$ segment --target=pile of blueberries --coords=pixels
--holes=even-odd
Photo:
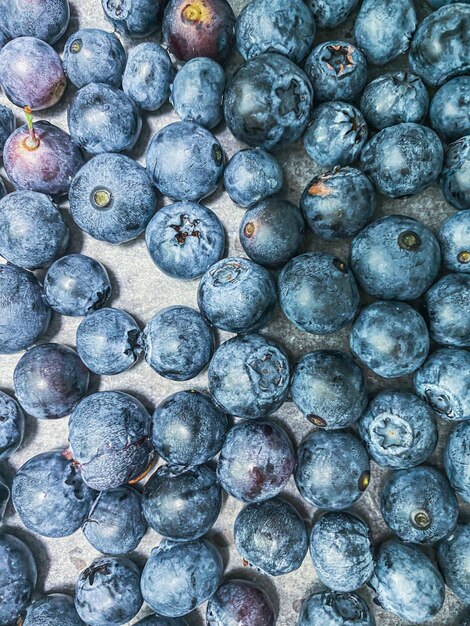
[[[470,3],[430,0],[420,23],[411,0],[251,0],[236,18],[227,0],[101,0],[105,16],[124,40],[150,38],[127,52],[116,34],[93,28],[77,30],[64,42],[62,59],[55,49],[71,19],[68,0],[4,0],[0,4],[0,83],[8,100],[25,110],[26,124],[16,129],[12,109],[0,106],[0,145],[11,194],[0,184],[0,286],[0,354],[22,353],[13,374],[16,399],[0,391],[0,459],[7,459],[22,445],[26,414],[38,419],[69,418],[69,449],[34,455],[16,472],[11,485],[0,478],[0,518],[10,499],[25,528],[43,537],[66,537],[80,529],[100,555],[78,577],[74,597],[54,593],[34,600],[38,571],[31,549],[15,535],[0,531],[0,626],[117,626],[133,620],[145,602],[155,613],[137,622],[142,626],[185,626],[187,614],[206,601],[208,626],[275,626],[274,604],[260,585],[237,578],[223,579],[223,561],[217,547],[205,537],[220,515],[224,491],[245,504],[235,520],[234,537],[240,560],[271,577],[298,570],[308,551],[325,592],[311,594],[301,605],[297,626],[372,626],[375,618],[357,590],[368,584],[378,605],[407,622],[427,623],[442,609],[446,587],[470,605],[470,525],[459,521],[459,500],[470,502],[470,77]],[[87,256],[66,253],[70,232],[55,203],[68,195],[72,219],[88,236],[112,244],[123,244],[144,233],[149,254],[160,271],[179,281],[199,279],[198,308],[174,306],[159,311],[142,330],[128,312],[106,306],[112,286],[104,265]],[[150,368],[171,381],[188,381],[208,368],[209,394],[189,389],[168,396],[151,415],[138,399],[119,390],[87,394],[90,374],[116,375],[132,367],[142,353]],[[278,304],[289,321],[306,334],[329,335],[350,324],[350,353],[322,349],[305,354],[294,366],[278,344],[257,332],[269,323]],[[374,220],[377,194],[398,199],[419,193],[436,181],[455,213],[441,224],[437,236],[422,222],[397,214]],[[302,139],[307,154],[325,171],[307,183],[298,207],[282,197],[283,171],[274,153]],[[369,486],[371,461],[389,470],[380,492],[381,513],[394,538],[374,547],[368,522],[347,511]],[[217,215],[199,202],[217,190],[221,180],[232,201],[246,209],[240,225],[239,238],[247,257],[225,257],[225,231]],[[181,121],[161,128],[148,142],[145,167],[121,153],[132,149],[140,138],[143,114],[160,109],[169,99]],[[268,417],[290,399],[315,427],[296,452],[286,430]],[[76,348],[43,341],[53,314],[84,317],[77,329]],[[325,242],[351,238],[350,263],[328,253],[304,251],[306,229]],[[68,112],[68,133],[33,114],[58,104],[69,82],[76,88]],[[321,510],[308,532],[303,518],[282,493],[292,475],[303,500]],[[402,386],[368,398],[364,369],[386,380],[412,375],[413,392]],[[150,526],[164,538],[141,569],[130,557]],[[317,25],[325,33],[341,24],[355,11],[354,44],[334,38],[315,46]],[[224,149],[211,131],[224,120],[234,137],[249,146],[225,162]],[[455,423],[445,445],[442,471],[425,463],[437,447],[439,419]],[[385,72],[368,83],[368,65],[383,67],[407,52],[410,71]],[[244,61],[231,76],[222,68],[235,45]],[[236,334],[217,348],[214,328]],[[164,45],[156,44],[153,35],[161,25]],[[160,195],[172,200],[157,211]],[[470,611],[460,624],[470,625]]]

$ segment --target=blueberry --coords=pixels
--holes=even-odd
[[[470,76],[462,76],[450,80],[438,89],[432,99],[429,113],[431,125],[435,131],[448,141],[454,141],[466,135],[470,135]]]
[[[0,199],[7,195],[7,191],[3,180],[0,176]]]
[[[339,40],[334,40],[322,43],[315,47],[306,59],[305,66],[305,71],[312,84],[316,100],[322,102],[334,100],[349,101],[354,99],[361,93],[367,82],[367,61],[359,49],[350,43]]]
[[[313,334],[328,334],[336,332],[350,322],[356,314],[359,302],[359,297],[356,282],[346,263],[328,253],[312,252],[295,257],[284,267],[279,276],[279,298],[281,306],[288,319],[300,329]]]
[[[334,432],[313,431],[301,444],[298,451],[298,459],[295,474],[295,482],[303,498],[312,505],[327,510],[341,510],[350,507],[362,494],[369,485],[370,477],[370,467],[369,460],[366,450],[357,437],[348,431],[340,430]]]
[[[336,166],[346,166],[354,162],[358,157],[367,139],[368,131],[366,123],[359,109],[346,102],[334,101],[336,102],[326,102],[312,111],[312,121],[304,136],[304,147],[310,158],[320,165],[329,168]]]
[[[182,120],[194,122],[208,129],[215,127],[223,119],[223,97],[226,81],[224,70],[218,63],[211,59],[203,57],[198,57],[187,62],[177,73],[172,84],[170,100],[176,112]]]
[[[395,0],[392,4],[386,0],[364,0],[355,22],[354,32],[356,41],[359,47],[364,53],[370,63],[377,65],[384,65],[407,51],[417,24],[417,18],[414,5],[412,0]]]
[[[429,105],[429,96],[426,88],[420,78],[410,72],[398,71],[400,72],[388,73],[380,76],[368,84],[361,97],[360,108],[368,124],[379,130],[394,125],[407,122],[412,122],[422,124],[425,120]]]
[[[8,38],[2,30],[0,30],[0,50],[7,44],[9,40]]]
[[[0,105],[0,154],[2,153],[5,144],[8,138],[13,132],[15,128],[15,119],[12,110],[6,106]],[[0,48],[1,51],[1,45]]]
[[[50,265],[53,261],[64,253],[69,239],[69,231],[60,213],[47,196],[31,191],[18,191],[10,194],[0,201],[0,253],[8,261],[18,266],[31,269]]]
[[[459,273],[446,275],[434,284],[425,294],[425,304],[429,321],[431,339],[440,344],[457,347],[470,347],[470,275]]]
[[[158,547],[153,549],[148,559],[143,572],[141,582],[141,588],[144,599],[150,607],[158,613],[165,616],[174,617],[185,615],[213,596],[221,582],[223,573],[223,565],[221,556],[215,547],[205,539],[200,539],[195,541],[180,543],[165,541]]]
[[[470,6],[462,2],[455,5],[445,6],[427,16],[419,25],[415,33],[410,47],[409,62],[412,70],[430,86],[439,86],[452,77],[468,72],[470,68],[470,61],[467,34],[470,28]]]
[[[102,7],[104,14],[107,19],[119,33],[132,38],[143,38],[153,33],[158,28],[158,19],[165,3],[164,0],[101,0]]]
[[[283,169],[275,157],[262,148],[239,150],[235,153],[226,166],[224,174],[224,186],[229,196],[234,202],[243,207],[249,207],[275,194],[281,190],[283,185]]]
[[[239,231],[240,241],[245,252],[253,261],[267,267],[274,267],[283,265],[295,255],[302,244],[304,229],[304,222],[301,212],[295,205],[288,201],[277,197],[273,197],[259,202],[247,210],[240,224]]]
[[[0,522],[1,522],[5,514],[8,504],[9,504],[11,492],[6,480],[0,472]]]
[[[56,626],[60,623],[60,626],[86,626],[80,618],[75,608],[73,597],[63,594],[54,593],[43,596],[29,606],[24,616],[23,626]]]
[[[308,5],[312,11],[317,25],[322,29],[331,29],[336,27],[343,23],[357,4],[357,0],[307,0]]]
[[[236,26],[236,41],[238,50],[244,59],[250,59],[265,53],[278,53],[286,56],[296,63],[300,63],[311,49],[315,36],[316,30],[315,21],[311,11],[302,0],[291,0],[288,5],[282,0],[252,0],[243,9],[237,19]]]
[[[444,582],[437,568],[431,559],[415,546],[407,545],[395,540],[391,540],[381,545],[377,552],[375,569],[369,585],[375,592],[376,596],[374,601],[388,611],[393,613],[407,622],[420,623],[426,623],[439,612],[444,602],[445,592]]]
[[[457,494],[466,502],[470,502],[470,467],[468,459],[468,451],[470,444],[470,429],[467,422],[462,422],[455,427],[450,434],[445,447],[443,458],[445,471],[449,480]]]
[[[362,309],[354,323],[350,337],[350,346],[353,353],[361,362],[378,375],[384,378],[394,378],[408,374],[420,367],[427,357],[430,342],[427,328],[423,318],[416,310],[406,303],[394,301],[378,301]]]
[[[310,534],[310,553],[314,568],[322,583],[334,591],[351,592],[363,586],[369,579],[373,573],[374,565],[373,549],[368,525],[358,518],[348,513],[326,513],[314,524]]]
[[[424,293],[433,283],[439,271],[441,258],[439,243],[430,229],[422,223],[412,218],[401,215],[391,215],[374,221],[357,234],[352,243],[351,254],[351,266],[361,288],[367,293],[383,299],[414,300]]]
[[[440,186],[445,199],[454,208],[459,210],[470,209],[470,185],[469,181],[470,163],[470,134],[458,140],[450,145],[446,153],[445,161],[440,178]]]
[[[229,257],[220,261],[207,270],[200,282],[198,290],[198,306],[204,316],[219,329],[242,334],[257,330],[268,323],[277,304],[277,293],[275,281],[268,270],[247,259],[234,257]]]
[[[420,396],[444,419],[452,421],[461,421],[470,419],[470,354],[464,350],[449,348],[443,348],[433,353],[416,372],[414,376],[414,385],[416,393]]]
[[[308,538],[304,522],[295,508],[288,502],[279,498],[273,498],[264,502],[248,504],[244,507],[237,516],[234,527],[235,545],[242,558],[258,569],[272,576],[277,576],[289,573],[300,568],[307,552]]]
[[[215,345],[215,340],[212,328],[199,312],[188,307],[180,306],[172,306],[161,310],[147,323],[142,334],[142,340],[146,362],[161,376],[170,380],[182,381],[194,378],[206,368],[212,356]]]
[[[30,602],[37,582],[37,568],[32,552],[25,543],[13,535],[2,532],[0,536],[0,587],[1,591],[0,614],[0,623],[9,625],[17,621]]]
[[[142,606],[143,600],[140,588],[140,580],[141,572],[138,566],[128,558],[123,556],[117,557],[104,556],[95,559],[90,566],[80,573],[75,588],[75,605],[79,616],[91,626],[96,626],[125,624],[137,614]]]
[[[327,241],[353,236],[366,225],[375,211],[376,203],[374,188],[368,177],[357,169],[350,167],[337,168],[313,178],[306,187],[301,197],[300,206],[308,227],[318,237]]]
[[[198,201],[212,194],[216,189],[224,168],[224,156],[222,148],[215,136],[206,129],[192,122],[185,121],[170,124],[158,131],[151,139],[146,152],[147,171],[162,194],[177,200]]]
[[[159,455],[168,463],[186,466],[192,466],[199,465],[208,461],[220,451],[228,429],[227,417],[211,400],[207,395],[195,390],[187,390],[175,393],[164,399],[156,408],[152,418],[152,442]]]
[[[220,63],[224,61],[230,52],[234,41],[235,16],[228,0],[170,0],[166,7],[162,26],[164,39],[169,49],[178,60],[187,61],[196,57],[208,57]]]
[[[0,28],[9,38],[28,37],[35,37],[52,44],[59,40],[66,31],[70,18],[70,9],[68,0],[36,0],[32,3],[27,0],[6,0],[2,6],[2,12],[0,16]]]
[[[90,83],[78,91],[73,98],[67,113],[69,131],[75,143],[92,155],[108,152],[119,152],[133,148],[140,136],[142,121],[137,107],[133,100],[124,93],[108,84],[100,83]]]
[[[72,181],[69,194],[70,208],[74,220],[82,230],[99,240],[114,244],[120,244],[134,239],[143,232],[155,213],[157,202],[157,193],[145,169],[138,163],[123,155],[117,154],[100,154],[93,158],[81,168]]]
[[[394,472],[387,477],[383,486],[380,505],[382,514],[386,523],[403,541],[424,544],[436,542],[450,534],[456,525],[459,511],[456,497],[448,481],[440,471],[432,467],[423,465],[413,468]]]
[[[51,312],[44,295],[42,287],[33,274],[22,269],[9,265],[0,265],[0,354],[10,354],[27,348],[38,340],[46,331],[50,322]]]
[[[53,106],[62,98],[66,85],[66,79],[60,57],[50,45],[41,40],[34,37],[18,37],[5,45],[0,52],[0,83],[7,98],[14,104],[20,107],[28,107],[32,110],[42,110]],[[40,77],[40,80],[32,80],[32,77]]]
[[[16,452],[23,442],[25,421],[23,412],[20,406],[16,400],[3,391],[0,391],[0,461],[7,459]]]
[[[66,416],[86,393],[89,381],[89,371],[72,348],[62,344],[51,343],[34,346],[23,355],[15,367],[13,378],[15,389],[15,393],[23,409],[30,415],[38,419],[54,419]]]
[[[318,350],[306,354],[297,363],[294,369],[290,389],[292,400],[303,414],[315,425],[329,430],[343,428],[356,422],[361,415],[367,404],[367,393],[365,381],[361,370],[347,354],[336,350]]]
[[[76,339],[77,351],[81,359],[90,370],[97,374],[106,375],[118,374],[127,370],[137,361],[142,350],[140,339],[141,333],[139,326],[131,316],[122,309],[104,308],[87,315],[78,326]]]
[[[143,495],[143,511],[148,524],[158,533],[175,541],[192,541],[199,538],[211,529],[218,517],[222,502],[222,493],[215,474],[207,465],[203,465],[187,468],[176,465],[164,465],[159,467],[146,483]]]
[[[110,491],[101,492],[95,500],[83,524],[83,532],[86,538],[95,549],[105,554],[114,555],[126,554],[136,549],[147,530],[147,525],[142,508],[142,497],[139,492],[128,486],[124,486]]]
[[[341,593],[326,591],[319,593],[313,594],[304,601],[302,605],[299,617],[298,626],[375,626],[375,621],[365,601],[359,596],[353,593]]]
[[[434,411],[422,400],[411,393],[402,391],[384,390],[373,398],[358,424],[359,433],[367,448],[369,455],[381,467],[393,469],[406,469],[420,464],[427,460],[436,447],[438,435]]]
[[[438,237],[441,249],[443,264],[447,269],[456,272],[470,273],[470,211],[461,211],[452,215],[442,222],[439,230]]]
[[[187,622],[182,618],[162,617],[155,614],[146,617],[141,620],[134,625],[136,626],[188,626]]]
[[[437,553],[438,563],[445,579],[446,584],[459,599],[467,605],[470,601],[470,570],[469,566],[470,552],[470,525],[466,524],[458,524],[453,533],[438,546]]]
[[[48,302],[55,311],[63,315],[78,316],[83,316],[104,306],[111,293],[111,284],[106,270],[102,264],[88,256],[77,254],[70,254],[55,261],[46,274],[44,282],[44,291]]]
[[[143,110],[154,111],[158,109],[168,100],[172,83],[175,75],[175,71],[167,51],[155,42],[144,42],[130,51],[122,82],[124,92]]]
[[[135,398],[128,394],[118,391],[104,391],[95,393],[83,399],[74,409],[69,419],[69,441],[73,458],[79,465],[85,482],[93,489],[104,491],[119,487],[129,482],[137,482],[148,468],[152,454],[150,439],[150,418],[144,406]]]
[[[263,417],[278,410],[286,399],[289,384],[290,368],[288,359],[284,352],[277,344],[258,335],[253,334],[230,339],[221,345],[216,351],[209,367],[208,375],[210,392],[216,403],[229,414],[250,419]]]
[[[62,451],[52,451],[39,454],[29,459],[17,472],[13,480],[12,491],[12,499],[15,509],[24,525],[30,530],[44,537],[66,537],[77,531],[85,520],[93,500],[95,494],[83,481],[78,468],[74,465],[73,461],[67,459]]]
[[[68,192],[72,179],[84,163],[82,154],[69,135],[60,128],[46,121],[38,121],[31,129],[26,125],[22,126],[14,131],[6,141],[3,153],[4,166],[9,179],[16,189],[33,191],[52,196],[62,196]]]
[[[245,502],[257,502],[269,499],[279,494],[286,485],[293,471],[296,461],[292,443],[287,433],[280,426],[268,421],[257,421],[253,422],[243,422],[232,427],[226,438],[220,454],[217,466],[217,476],[222,486],[230,495]]]
[[[230,579],[221,585],[209,602],[207,607],[206,620],[207,626],[229,626],[243,624],[243,626],[275,626],[276,620],[275,612],[269,597],[260,587],[249,581]]]
[[[64,47],[64,70],[71,82],[79,89],[91,83],[105,83],[117,88],[120,87],[126,63],[126,53],[120,41],[115,34],[96,28],[84,28],[73,33],[67,40]]]
[[[162,207],[149,223],[146,232],[147,249],[155,265],[163,272],[171,277],[184,280],[194,279],[203,275],[211,266],[222,258],[225,247],[225,232],[222,224],[217,216],[213,211],[202,205],[194,202],[179,202]]]
[[[300,138],[308,124],[313,98],[312,86],[305,73],[290,60],[278,54],[267,53],[249,60],[240,67],[229,81],[224,98],[224,114],[228,128],[237,139],[251,146],[258,146],[269,150],[285,148]],[[250,98],[245,97],[250,92]]]
[[[422,125],[411,123],[402,123],[382,130],[373,137],[362,150],[361,163],[365,173],[370,177],[376,188],[381,194],[392,197],[400,197],[419,193],[431,184],[437,177],[441,169],[444,155],[442,145],[437,135],[430,129]]]

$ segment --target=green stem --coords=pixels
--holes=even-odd
[[[39,140],[35,132],[32,116],[32,110],[28,107],[24,107],[24,112],[26,120],[27,125],[29,130],[29,137],[26,141],[27,146],[31,149],[37,148],[39,144]]]

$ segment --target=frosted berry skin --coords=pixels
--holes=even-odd
[[[184,381],[195,377],[205,369],[211,359],[215,346],[215,339],[212,327],[200,313],[192,308],[181,306],[166,307],[155,315],[146,325],[142,334],[142,342],[146,362],[160,375],[170,380]]]
[[[184,280],[190,280],[200,277],[214,264],[222,258],[225,248],[225,232],[222,224],[216,214],[210,209],[200,204],[193,202],[180,202],[162,207],[148,224],[145,235],[147,248],[151,258],[160,271],[173,278]]]
[[[453,533],[438,545],[437,550],[437,557],[438,563],[445,580],[446,584],[458,598],[467,604],[470,600],[470,570],[468,565],[470,554],[470,526],[467,524],[458,524]]]
[[[430,342],[427,326],[422,316],[408,304],[395,301],[378,301],[366,307],[360,312],[353,325],[350,337],[350,345],[352,353],[365,365],[375,373],[384,378],[392,378],[402,376],[412,372],[422,365],[428,355]]]
[[[8,177],[16,189],[33,191],[52,196],[62,196],[68,192],[72,179],[84,163],[82,153],[69,134],[56,126],[46,121],[34,122],[34,133],[38,142],[37,146],[33,146],[29,143],[30,133],[26,125],[17,129],[10,135],[5,144],[3,155],[4,166]]]
[[[228,626],[242,623],[246,626],[275,626],[276,618],[275,611],[267,594],[258,586],[251,582],[243,580],[230,579],[221,585],[209,602],[207,607],[206,620],[208,626]]]
[[[295,472],[295,482],[303,498],[309,503],[321,509],[334,511],[348,508],[357,500],[368,487],[370,479],[370,465],[368,456],[365,448],[357,437],[348,431],[340,430],[333,432],[315,431],[306,438],[299,447],[297,466]]]
[[[117,154],[100,154],[88,161],[77,173],[72,182],[69,193],[70,207],[73,219],[81,229],[96,239],[113,244],[125,243],[135,238],[143,232],[154,215],[157,207],[157,193],[145,169],[139,164],[126,156]]]
[[[357,3],[357,0],[308,0],[307,4],[310,8],[314,16],[315,21],[319,28],[326,29],[331,29],[343,23],[346,19]]]
[[[414,385],[416,393],[427,402],[442,419],[453,421],[464,421],[470,419],[470,355],[466,350],[451,348],[441,348],[431,354],[421,367],[417,370],[414,376]]]
[[[72,456],[79,465],[84,481],[93,489],[104,491],[119,487],[129,482],[140,479],[149,466],[152,456],[152,447],[150,441],[150,417],[143,405],[135,397],[120,391],[105,391],[95,393],[83,399],[72,411],[69,421],[69,439]]]
[[[158,20],[165,4],[163,0],[101,0],[102,9],[106,18],[119,33],[128,37],[139,39],[146,37],[154,32],[158,26]]]
[[[370,63],[382,66],[407,51],[418,21],[412,0],[400,0],[390,3],[385,0],[365,0],[362,4],[355,22],[354,32],[357,45],[364,53]]]
[[[431,407],[415,395],[407,392],[397,391],[382,391],[373,398],[358,423],[359,433],[367,448],[369,455],[381,467],[393,469],[406,469],[423,463],[432,453],[436,447],[438,435],[435,414]]]
[[[292,572],[300,567],[307,553],[308,541],[307,533],[304,522],[295,508],[285,500],[276,497],[262,502],[249,504],[242,509],[235,520],[234,528],[235,544],[241,557],[254,567],[271,576],[278,576]]]
[[[440,540],[449,535],[456,526],[459,511],[457,500],[449,482],[442,472],[434,468],[422,465],[414,468],[398,471],[388,475],[383,486],[380,505],[382,514],[387,525],[403,541],[420,544],[429,544]]]
[[[432,284],[436,278],[440,268],[441,256],[439,244],[432,231],[422,223],[410,217],[399,215],[391,215],[372,222],[356,235],[352,243],[351,254],[351,265],[355,276],[361,288],[367,293],[383,299],[414,300],[424,293]]]
[[[299,616],[298,626],[375,626],[375,621],[365,601],[359,596],[353,593],[341,593],[329,591],[313,594],[302,603]]]
[[[25,411],[37,419],[54,419],[66,416],[86,393],[89,381],[89,371],[72,348],[62,344],[49,343],[35,346],[29,349],[21,358],[16,365],[13,376],[16,396]]]
[[[34,601],[28,608],[24,616],[23,626],[54,626],[59,623],[62,626],[86,626],[76,611],[73,598],[64,594],[48,594]]]
[[[36,0],[32,2],[27,0],[6,0],[2,6],[2,13],[0,17],[0,28],[9,38],[32,37],[40,39],[52,45],[65,33],[70,20],[70,9],[68,0]]]
[[[322,102],[334,100],[347,101],[352,100],[361,93],[367,82],[367,62],[361,51],[353,45],[345,41],[333,40],[321,44],[315,47],[305,61],[305,71],[312,84],[316,102]]]
[[[163,617],[155,614],[152,614],[140,620],[136,624],[136,626],[189,626],[186,620],[182,618]]]
[[[354,423],[361,415],[367,404],[367,393],[365,381],[361,369],[346,353],[332,350],[318,350],[306,354],[295,365],[291,382],[290,391],[292,400],[303,414],[316,426],[331,430],[345,427]]]
[[[235,425],[228,433],[221,451],[217,465],[217,476],[223,488],[232,496],[245,502],[257,502],[268,499],[279,494],[287,483],[293,471],[296,461],[292,444],[287,433],[279,426],[269,421],[243,422]]]
[[[385,74],[370,82],[365,88],[360,101],[360,108],[368,124],[379,130],[404,122],[424,123],[429,108],[429,96],[425,86],[419,77],[408,72],[396,72]]]
[[[196,57],[208,57],[220,63],[226,59],[232,48],[234,41],[235,16],[230,4],[225,0],[174,0],[170,0],[165,9],[162,27],[164,39],[169,49],[178,60],[187,61]]]
[[[338,331],[351,321],[356,314],[359,302],[358,289],[353,275],[346,263],[330,254],[313,252],[294,257],[282,270],[278,280],[279,298],[282,309],[290,321],[300,329],[313,334],[330,334]]]
[[[446,153],[444,165],[439,179],[440,187],[445,199],[454,209],[461,210],[470,209],[470,185],[469,181],[470,163],[470,135],[466,135],[449,146]]]
[[[466,135],[470,135],[470,76],[461,76],[450,80],[439,88],[432,98],[429,112],[431,125],[435,131],[447,141],[454,141]]]
[[[20,107],[28,107],[34,111],[42,110],[53,106],[62,98],[66,85],[66,79],[60,57],[54,49],[42,40],[32,37],[19,37],[11,41],[0,50],[0,83],[8,99],[14,104]],[[42,77],[40,81],[33,79],[38,76]]]
[[[139,611],[143,602],[140,586],[141,569],[129,558],[122,556],[117,557],[107,556],[97,557],[86,569],[80,573],[75,587],[75,607],[80,617],[91,626],[100,626],[104,624],[125,623],[132,619]]]
[[[314,524],[310,534],[310,553],[313,565],[322,583],[334,591],[350,592],[360,588],[370,579],[374,568],[373,546],[372,546],[370,529],[367,524],[355,516],[348,513],[325,513]]]
[[[299,139],[308,125],[313,98],[313,91],[309,80],[305,73],[290,60],[278,54],[267,53],[249,60],[240,67],[228,82],[224,97],[224,115],[228,128],[237,139],[251,146],[260,147],[269,150],[281,150]],[[250,98],[245,97],[247,93],[253,94]]]
[[[380,130],[363,148],[360,159],[362,168],[372,181],[378,192],[389,197],[400,197],[416,194],[422,191],[438,178],[443,162],[444,154],[441,142],[433,130],[422,125],[411,123],[403,123]]]
[[[300,207],[308,227],[316,236],[326,241],[330,241],[353,236],[365,226],[375,211],[376,201],[374,188],[368,177],[357,169],[350,167],[337,168],[313,178],[308,184],[303,192],[300,202]]]
[[[219,551],[207,539],[200,539],[195,541],[179,543],[164,541],[157,547],[153,549],[144,568],[141,580],[141,588],[145,602],[160,615],[171,617],[179,617],[187,614],[214,595],[222,580],[223,570],[223,563]],[[164,585],[157,581],[167,581]]]
[[[122,86],[125,93],[132,98],[137,105],[143,110],[154,111],[160,108],[169,98],[171,85],[175,75],[175,71],[167,51],[155,42],[145,42],[132,49],[129,54],[122,81]]]
[[[231,199],[240,206],[246,208],[252,206],[258,202],[276,194],[283,188],[283,169],[275,157],[262,148],[255,148],[238,151],[229,161],[224,172],[224,186]]]
[[[248,419],[256,419],[277,411],[286,399],[289,384],[290,368],[288,358],[278,345],[258,335],[251,334],[244,336],[234,337],[221,345],[216,351],[210,364],[208,373],[210,393],[217,404],[229,414]]]
[[[441,85],[449,79],[468,72],[470,68],[470,60],[467,36],[470,26],[470,5],[463,3],[458,3],[454,5],[444,6],[427,16],[419,25],[415,33],[410,47],[409,60],[412,71],[418,75],[427,84],[435,87]]]
[[[455,273],[446,275],[435,283],[425,294],[425,306],[429,324],[431,338],[442,345],[464,348],[470,346],[470,274]]]
[[[470,428],[468,422],[465,421],[455,426],[448,438],[444,452],[443,462],[446,474],[455,492],[466,502],[470,502],[470,465],[467,457],[467,453],[470,440]]]
[[[374,572],[369,585],[375,593],[374,601],[386,610],[409,622],[425,624],[437,614],[443,605],[445,596],[445,586],[442,577],[433,561],[415,546],[402,543],[396,540],[392,540],[384,543],[378,548]]]
[[[16,622],[30,602],[37,583],[37,567],[32,553],[29,547],[16,536],[3,532],[0,536],[0,587],[2,591],[2,602],[0,606],[0,622],[4,624],[11,624]]]
[[[196,201],[203,199],[215,191],[224,169],[224,156],[222,148],[215,136],[206,129],[192,122],[185,121],[169,124],[156,133],[149,142],[146,153],[146,166],[149,174],[154,183],[161,193],[175,200]]]
[[[61,450],[39,454],[29,459],[17,472],[14,478],[12,488],[12,499],[15,509],[24,525],[30,530],[42,536],[49,537],[63,537],[71,535],[79,529],[84,522],[96,494],[85,484],[79,470],[72,461],[66,458]]]
[[[1,265],[0,270],[0,354],[11,354],[27,348],[38,340],[46,331],[49,325],[51,314],[50,308],[45,298],[42,287],[33,274],[22,269],[9,265]]]
[[[15,119],[12,110],[6,106],[0,105],[0,152],[2,152],[5,144],[8,138],[13,132],[15,128]]]
[[[237,19],[236,26],[236,41],[238,50],[244,59],[252,58],[264,53],[278,53],[286,56],[296,63],[300,63],[308,53],[313,44],[316,31],[315,21],[311,12],[302,0],[294,0],[287,5],[281,0],[255,0],[244,7]]]
[[[0,391],[0,461],[8,459],[20,446],[24,436],[25,424],[25,420],[23,412],[17,401],[5,392]]]
[[[9,194],[0,201],[0,252],[6,260],[18,266],[30,269],[47,266],[64,253],[69,239],[69,231],[59,211],[49,198],[42,194],[30,191],[18,191]]]
[[[455,272],[470,273],[470,211],[460,211],[452,215],[442,222],[439,229],[438,237],[441,249],[443,264],[447,269]]]

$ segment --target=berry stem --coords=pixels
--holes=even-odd
[[[27,125],[29,130],[29,136],[27,140],[26,139],[26,144],[29,149],[36,149],[39,144],[39,140],[35,132],[32,116],[32,111],[30,107],[24,107],[24,112],[26,120]]]

